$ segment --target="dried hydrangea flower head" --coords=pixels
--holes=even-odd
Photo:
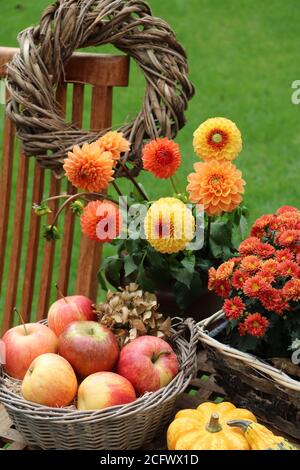
[[[141,290],[137,284],[131,283],[119,292],[108,292],[106,302],[96,306],[95,310],[98,316],[99,322],[111,329],[118,338],[121,347],[133,340],[137,337],[146,334],[156,336],[165,339],[171,336],[171,322],[170,318],[165,318],[162,314],[158,312],[158,303],[155,295]]]

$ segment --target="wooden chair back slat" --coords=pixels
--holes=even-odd
[[[10,120],[6,116],[4,120],[3,145],[2,156],[1,190],[0,219],[0,294],[1,292],[5,259],[7,236],[10,207],[10,202],[12,181],[13,169],[14,147],[14,127]],[[8,98],[7,94],[6,98]]]
[[[30,320],[35,283],[38,252],[38,248],[40,240],[40,234],[41,218],[36,216],[35,212],[31,210],[29,226],[29,235],[26,252],[26,258],[24,274],[22,294],[20,308],[20,312],[25,322]],[[33,180],[34,182],[32,192],[31,206],[38,201],[41,201],[43,194],[45,174],[45,170],[40,167],[36,162],[35,162]]]
[[[74,234],[75,216],[70,207],[65,211],[64,227],[61,249],[61,253],[59,271],[59,279],[58,284],[61,291],[66,295],[68,294],[68,288],[71,264],[72,250]],[[81,128],[83,119],[84,95],[84,85],[80,84],[74,84],[73,88],[72,107],[72,123]],[[67,189],[67,194],[76,194],[77,190],[72,184],[68,182]]]
[[[44,243],[44,248],[41,275],[39,292],[39,296],[37,312],[37,319],[40,320],[46,317],[48,311],[52,286],[53,270],[56,247],[56,243],[45,240]],[[59,103],[62,116],[64,117],[66,112],[67,90],[67,83],[61,83],[57,90],[56,97],[57,103]],[[50,184],[49,197],[52,197],[60,193],[61,185],[61,181],[56,178],[54,174],[51,174],[50,179]],[[57,212],[60,203],[59,199],[55,199],[48,204],[52,212],[47,218],[47,224],[50,225],[53,219],[53,215]],[[55,278],[54,282],[58,281]]]
[[[80,249],[80,253],[78,269],[77,273],[76,292],[89,297],[95,301],[97,296],[98,283],[97,280],[97,274],[99,267],[102,254],[102,245],[97,242],[91,242],[82,234]],[[91,121],[90,126],[92,130],[105,129],[111,127],[112,111],[112,87],[94,87],[92,91],[92,98]]]
[[[10,259],[7,284],[4,310],[3,327],[5,330],[13,325],[13,317],[12,313],[16,303],[21,256],[25,217],[26,205],[26,199],[28,180],[28,176],[29,160],[24,156],[20,145],[19,154],[19,162],[17,182],[17,190],[15,204],[14,220],[13,225]]]
[[[98,286],[96,276],[101,258],[101,245],[81,236],[79,259],[73,260],[72,254],[75,226],[75,216],[71,210],[67,210],[62,221],[62,239],[55,244],[41,239],[41,224],[51,223],[61,200],[51,201],[50,206],[53,211],[46,220],[39,217],[31,210],[28,223],[26,224],[29,200],[31,205],[39,202],[46,197],[45,190],[46,182],[50,176],[49,196],[56,195],[60,192],[63,186],[67,186],[67,193],[74,194],[77,190],[70,183],[66,184],[49,174],[49,170],[41,169],[35,161],[32,167],[29,160],[20,153],[18,160],[14,163],[15,148],[14,143],[15,135],[14,126],[6,116],[4,123],[4,133],[0,180],[1,184],[0,227],[0,290],[2,280],[3,289],[0,298],[0,304],[3,296],[3,306],[2,329],[2,333],[14,323],[13,307],[16,305],[25,321],[39,320],[46,317],[50,301],[55,298],[53,284],[57,282],[60,288],[65,294],[69,293],[85,294],[96,300]],[[92,101],[90,113],[90,128],[97,131],[111,127],[112,118],[112,92],[114,86],[128,86],[129,60],[126,56],[109,56],[75,53],[65,68],[65,83],[58,88],[57,98],[63,114],[66,110],[68,82],[73,89],[72,102],[72,122],[81,128],[83,120],[85,85],[92,85]],[[7,63],[17,51],[17,49],[0,47],[0,79],[5,77]],[[68,292],[71,268],[77,271],[75,292]],[[15,204],[12,236],[8,239],[10,209]],[[17,170],[17,188],[12,190],[12,177]],[[30,168],[35,168],[33,177],[29,178]],[[32,188],[27,184],[32,180]],[[72,262],[79,264],[72,267]],[[24,234],[24,223],[27,228]],[[31,312],[34,304],[35,311]],[[20,270],[22,261],[24,265]]]

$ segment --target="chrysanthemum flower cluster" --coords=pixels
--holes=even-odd
[[[242,149],[242,139],[241,134],[235,123],[225,118],[211,118],[201,124],[194,134],[194,149],[196,153],[204,162],[194,164],[195,172],[190,174],[188,177],[189,184],[187,188],[191,202],[203,205],[206,212],[209,216],[220,215],[225,212],[230,213],[239,206],[242,201],[245,182],[242,177],[242,173],[236,167],[232,162],[238,156]]]
[[[299,313],[300,305],[300,211],[293,207],[285,206],[277,210],[276,214],[264,215],[257,220],[252,227],[250,236],[240,244],[238,256],[224,263],[217,269],[211,268],[209,272],[209,288],[225,299],[223,309],[226,318],[231,321],[238,330],[240,336],[249,335],[258,338],[263,338],[268,330],[274,325],[273,318],[280,317],[287,321]]]

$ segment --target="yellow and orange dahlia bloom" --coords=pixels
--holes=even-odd
[[[98,138],[97,143],[103,151],[111,152],[112,156],[115,161],[119,160],[121,153],[128,152],[130,149],[130,144],[128,140],[124,138],[123,132],[113,131],[109,131],[99,139]]]
[[[235,123],[228,119],[220,117],[216,118],[211,118],[202,123],[194,133],[194,137],[193,144],[195,152],[198,156],[204,160],[233,161],[242,150],[242,138],[239,130]]]
[[[114,161],[110,152],[105,152],[95,143],[87,144],[86,142],[82,147],[74,146],[73,151],[68,153],[68,157],[64,161],[63,167],[69,181],[76,187],[83,190],[91,192],[98,192],[107,189],[108,185],[113,179],[114,170],[113,169]]]
[[[191,173],[188,177],[189,184],[186,188],[189,193],[189,198],[191,202],[203,205],[206,212],[209,216],[218,215],[224,212],[231,212],[241,204],[244,191],[245,182],[242,177],[242,173],[230,162],[221,162],[214,160],[202,163],[201,162],[194,164],[195,173]]]
[[[144,229],[146,238],[153,248],[159,252],[171,254],[184,250],[194,237],[195,229],[195,221],[191,210],[185,206],[183,202],[175,198],[170,198],[162,198],[152,204],[147,213],[144,222]]]
[[[82,232],[84,234],[90,239],[101,243],[110,242],[114,239],[119,236],[123,225],[122,216],[117,205],[108,200],[96,200],[88,203],[84,209],[80,219]]]

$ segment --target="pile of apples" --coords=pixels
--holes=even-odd
[[[8,330],[2,338],[6,351],[6,363],[4,367],[7,374],[14,378],[22,380],[21,393],[26,400],[46,406],[55,407],[69,406],[77,396],[76,402],[78,410],[95,410],[130,403],[145,393],[155,391],[167,385],[178,373],[179,365],[176,355],[169,344],[162,339],[152,336],[140,336],[127,345],[120,351],[117,338],[108,328],[95,321],[91,300],[84,296],[78,295],[60,298],[50,308],[48,315],[48,326],[40,323],[24,323]]]

